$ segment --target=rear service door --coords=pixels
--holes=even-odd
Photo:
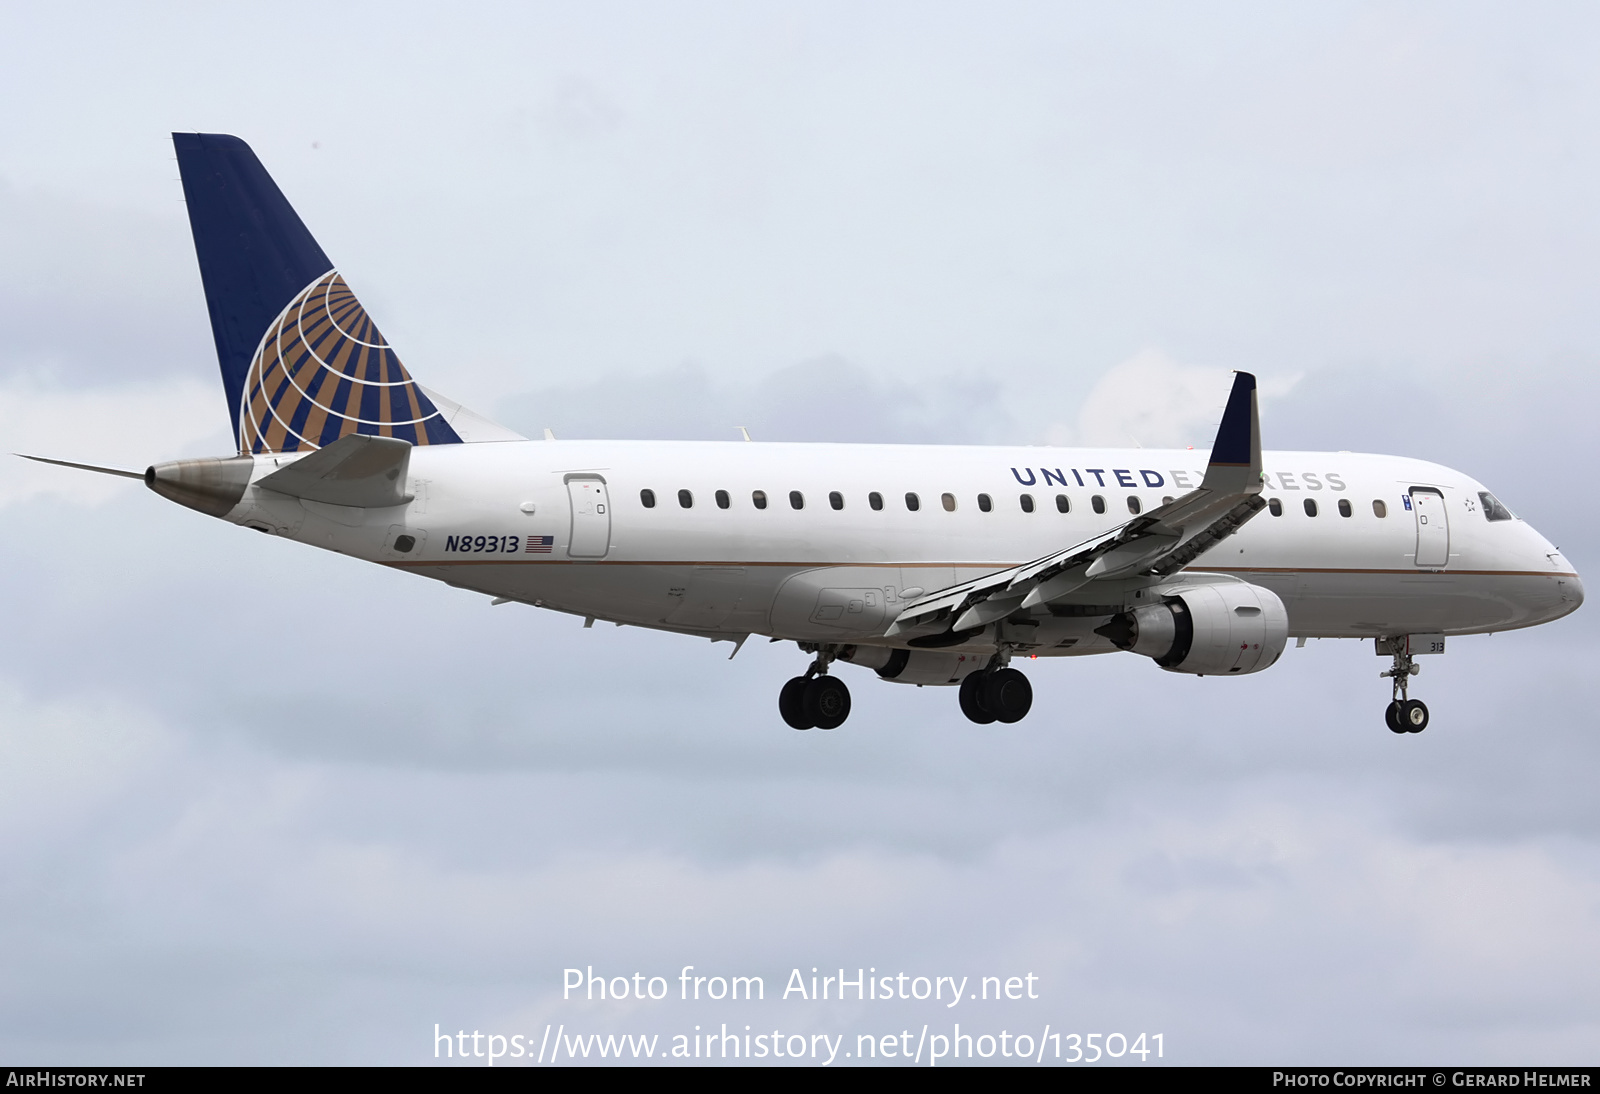
[[[568,557],[596,559],[605,557],[608,552],[611,522],[609,501],[605,481],[600,476],[591,474],[576,474],[565,477],[571,506],[571,527],[568,549]]]
[[[1415,564],[1422,567],[1442,568],[1449,563],[1449,528],[1443,496],[1439,489],[1414,487],[1410,491],[1410,497],[1417,525]]]

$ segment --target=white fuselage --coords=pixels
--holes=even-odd
[[[383,509],[356,509],[303,501],[252,485],[227,519],[492,595],[593,618],[710,636],[758,634],[807,642],[895,644],[881,635],[908,599],[1080,543],[1201,484],[1207,455],[1200,451],[765,443],[509,441],[416,447],[409,462],[410,503]],[[1188,567],[1268,587],[1284,601],[1292,636],[1361,637],[1422,633],[1469,634],[1529,626],[1565,615],[1582,603],[1582,586],[1571,565],[1534,529],[1519,519],[1487,520],[1478,482],[1454,470],[1415,459],[1349,453],[1267,452],[1265,496],[1276,503]],[[1110,652],[1114,647],[1093,632],[1149,579],[1093,583],[1071,600],[995,624],[967,644],[988,649],[1001,642],[1042,655]],[[297,457],[257,456],[256,479]]]

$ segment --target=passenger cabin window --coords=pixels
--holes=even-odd
[[[831,491],[828,496],[831,508],[837,511],[844,509],[844,499],[841,493],[837,491]]]
[[[1163,496],[1162,501],[1162,505],[1169,505],[1173,503],[1174,499],[1172,496]]]
[[[653,489],[645,488],[640,491],[640,500],[643,507],[647,508],[651,508],[655,507],[656,499]]]
[[[803,494],[799,491],[790,491],[788,496],[791,507],[795,510],[800,510],[804,508],[804,499]]]
[[[950,493],[943,493],[941,496],[941,503],[944,510],[948,512],[952,512],[956,511],[957,505],[955,496]]]
[[[726,510],[730,507],[731,501],[729,494],[726,490],[720,490],[715,491],[715,501],[718,508]]]
[[[1516,519],[1513,514],[1489,492],[1479,492],[1478,496],[1482,505],[1482,510],[1486,519],[1491,522],[1508,521]]]
[[[1273,498],[1268,500],[1268,509],[1271,515],[1275,517],[1281,516],[1283,511],[1281,500],[1277,498]]]
[[[1019,500],[1022,511],[1026,513],[1033,513],[1035,509],[1034,497],[1030,494],[1025,493],[1020,495]]]
[[[1055,504],[1058,512],[1065,514],[1070,512],[1070,501],[1067,495],[1063,494],[1058,494],[1055,498]]]
[[[1104,514],[1106,511],[1106,503],[1104,497],[1100,495],[1094,495],[1091,499],[1092,510],[1097,514]]]
[[[881,493],[875,491],[869,493],[868,498],[870,508],[875,511],[880,511],[885,507]]]
[[[1129,513],[1137,516],[1141,511],[1141,503],[1139,497],[1129,495],[1126,500]]]
[[[1303,500],[1303,506],[1305,513],[1308,517],[1316,517],[1318,514],[1318,509],[1317,502],[1313,499],[1307,498]]]
[[[677,497],[681,508],[688,509],[693,507],[693,495],[688,489],[680,489],[677,493]]]
[[[1351,505],[1347,498],[1338,500],[1338,510],[1341,517],[1347,518],[1352,516],[1353,510]]]
[[[767,508],[768,501],[766,493],[762,490],[754,490],[752,493],[752,502],[755,508],[759,510],[763,510]]]
[[[1374,515],[1379,518],[1385,518],[1387,514],[1386,502],[1375,499],[1372,503]]]
[[[905,494],[905,504],[907,509],[914,512],[920,510],[920,499],[916,493],[909,492]]]
[[[986,513],[992,511],[992,500],[989,494],[981,493],[977,497],[977,504],[980,511]]]

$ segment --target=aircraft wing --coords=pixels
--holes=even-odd
[[[1238,372],[1223,415],[1203,482],[1198,488],[1120,526],[1051,555],[944,589],[922,598],[905,608],[886,631],[886,637],[911,631],[929,633],[974,630],[1017,611],[1058,600],[1095,581],[1136,575],[1165,576],[1181,569],[1236,530],[1266,506],[1262,492],[1262,464],[1255,376]]]

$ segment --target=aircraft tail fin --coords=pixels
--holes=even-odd
[[[416,445],[460,443],[463,438],[411,376],[248,145],[233,135],[176,133],[173,137],[224,385],[240,454],[318,450],[349,434],[399,438]]]

